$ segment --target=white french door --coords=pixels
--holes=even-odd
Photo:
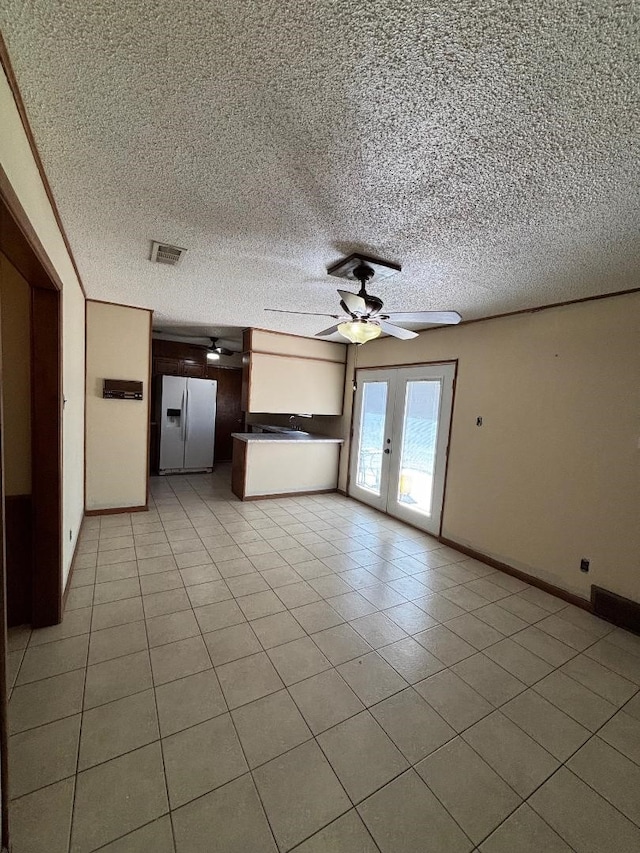
[[[434,535],[439,533],[441,518],[455,367],[451,362],[412,367],[357,371],[349,494],[356,498]]]

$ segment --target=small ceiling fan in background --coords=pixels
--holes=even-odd
[[[400,265],[372,258],[356,253],[336,263],[327,270],[328,274],[360,282],[360,289],[357,294],[339,289],[340,305],[344,315],[336,314],[282,310],[266,308],[266,311],[310,316],[329,317],[338,321],[335,325],[316,333],[315,337],[326,337],[338,333],[353,343],[362,344],[379,337],[383,333],[399,339],[406,340],[417,337],[417,332],[404,328],[403,324],[446,325],[457,325],[462,319],[458,312],[450,311],[397,312],[383,313],[383,301],[379,298],[366,292],[366,285],[373,277],[386,278],[400,271]]]
[[[192,339],[197,347],[203,346],[206,350],[207,358],[211,360],[216,360],[223,356],[233,356],[238,354],[241,350],[241,346],[236,350],[224,346],[219,343],[221,337],[214,337],[205,333],[203,334],[188,334],[187,332],[180,330],[175,333],[171,330],[156,329],[159,336],[170,335],[169,339],[186,340]],[[201,343],[208,339],[210,343],[208,345]]]
[[[207,354],[230,356],[235,354],[233,350],[224,347],[218,344],[219,338],[215,337],[210,337],[211,345],[207,349]]]

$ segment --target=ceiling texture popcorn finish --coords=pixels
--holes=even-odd
[[[209,333],[224,335],[224,326],[255,326],[308,335],[318,332],[317,318],[265,313],[264,307],[333,311],[336,285],[325,268],[355,250],[402,263],[402,273],[372,287],[389,311],[457,310],[467,319],[637,287],[640,283],[640,122],[640,29],[638,7],[631,2],[533,0],[476,2],[272,0],[258,3],[145,0],[30,0],[4,0],[0,17],[3,33],[41,157],[89,297],[154,308],[156,326],[199,324]],[[177,269],[149,262],[152,239],[189,249]]]

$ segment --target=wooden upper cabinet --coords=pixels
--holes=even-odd
[[[154,375],[180,375],[181,371],[181,363],[179,359],[160,357],[155,357],[153,360],[153,371]]]
[[[182,360],[182,375],[185,376],[195,378],[205,378],[206,368],[204,364],[188,360]]]

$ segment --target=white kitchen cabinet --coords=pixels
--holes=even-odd
[[[345,377],[346,345],[257,330],[251,330],[245,368],[245,412],[252,413],[338,415],[342,414]]]

